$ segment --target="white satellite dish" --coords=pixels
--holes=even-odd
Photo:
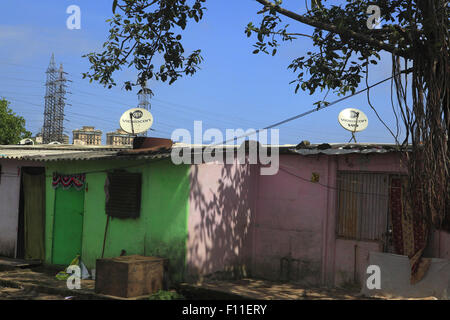
[[[121,129],[127,132],[132,134],[136,134],[144,132],[148,130],[152,126],[153,122],[153,117],[151,113],[147,110],[142,108],[133,108],[128,110],[121,116],[120,121],[120,125]]]
[[[358,132],[362,131],[366,129],[368,125],[368,119],[366,115],[361,111],[357,109],[352,108],[348,108],[341,111],[338,116],[338,120],[341,126],[345,129],[352,132]]]
[[[19,143],[21,145],[34,145],[34,141],[33,140],[29,138],[24,138],[26,139],[22,139]]]

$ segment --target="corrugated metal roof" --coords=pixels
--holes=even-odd
[[[89,151],[56,150],[6,150],[0,149],[0,159],[7,159],[26,160],[32,158],[42,158],[54,156],[61,156],[69,154],[78,154],[89,153]]]
[[[350,154],[357,153],[362,154],[379,153],[398,152],[399,150],[398,146],[394,144],[387,144],[365,143],[357,143],[349,144],[351,143],[341,144],[337,143],[329,144],[326,143],[322,144],[316,144],[303,147],[291,148],[288,150],[292,153],[303,155],[309,155],[322,154],[331,155]]]
[[[67,145],[4,145],[0,147],[0,159],[30,160],[33,161],[52,161],[69,159],[78,160],[86,159],[86,160],[99,157],[100,158],[116,155],[118,151],[126,150],[132,148],[125,146],[89,146]]]
[[[170,157],[171,150],[167,149],[160,150],[150,149],[137,149],[133,150],[130,146],[85,146],[63,145],[40,145],[28,146],[13,145],[11,146],[0,146],[0,159],[10,159],[36,161],[63,161],[112,159],[135,160],[165,158]],[[320,154],[335,155],[357,153],[362,154],[395,152],[399,150],[395,144],[367,144],[359,143],[357,144],[315,144],[306,146],[284,145],[263,145],[263,147],[274,148],[279,148],[279,152],[285,154],[311,155]],[[183,149],[190,148],[192,152],[198,152],[199,145],[176,145],[172,148],[179,148]],[[233,146],[217,146],[216,149],[226,149],[233,148]]]
[[[61,144],[39,144],[35,145],[0,145],[0,150],[85,150],[83,151],[90,150],[122,150],[131,149],[131,146],[127,145],[116,146],[114,145],[83,145]]]
[[[117,155],[117,151],[77,151],[73,152],[68,152],[53,154],[35,155],[27,157],[21,158],[25,160],[40,161],[62,161],[85,160],[97,160],[109,158],[113,158]]]

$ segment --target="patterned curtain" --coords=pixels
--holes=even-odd
[[[71,175],[65,175],[54,173],[52,183],[53,188],[57,189],[55,188],[61,187],[64,189],[68,189],[72,187],[73,187],[77,190],[81,190],[84,188],[85,182],[85,174]]]
[[[392,220],[393,234],[393,242],[396,253],[401,255],[405,255],[409,257],[411,268],[411,284],[415,284],[423,278],[431,263],[431,259],[422,257],[423,252],[427,244],[428,228],[420,213],[413,214],[413,210],[411,206],[411,201],[407,190],[408,182],[406,177],[395,177],[391,178],[390,195],[390,211]],[[421,205],[419,193],[414,199],[416,206],[420,210]]]

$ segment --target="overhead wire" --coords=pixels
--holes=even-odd
[[[292,130],[299,131],[303,131],[309,133],[314,132],[310,130],[290,129],[286,129],[286,128],[282,130],[288,130],[293,132],[289,133],[284,133],[285,136],[295,137],[298,141],[298,137],[302,135],[297,132],[295,135]],[[73,101],[74,104],[88,105],[97,107],[97,108],[102,106],[100,105],[89,104],[83,102]],[[221,119],[214,120],[212,116],[207,116],[215,121],[226,122],[235,125],[236,123],[229,121],[223,119],[224,115]],[[194,113],[197,112],[189,109],[189,108],[196,110],[202,110],[190,107],[182,110],[184,112],[189,112]],[[107,99],[114,103],[122,105],[125,104],[124,102],[111,99]],[[88,94],[94,96],[100,97],[104,100],[104,97],[98,94],[89,93],[85,92],[80,93],[84,94]],[[174,103],[167,102],[163,100],[157,99],[153,100],[163,101],[171,105],[177,106],[182,106],[182,105]],[[192,119],[184,117],[180,117],[179,114],[176,114],[176,117],[191,121]],[[80,90],[76,89],[71,91],[80,92]],[[198,111],[204,116],[205,112]],[[171,107],[178,111],[181,111],[175,107]],[[172,125],[173,128],[177,128],[177,125]],[[166,108],[169,106],[165,105],[162,107]],[[19,80],[24,80],[19,78],[15,78]],[[170,126],[170,124],[165,124],[166,126]],[[323,134],[323,130],[319,132]],[[156,105],[157,107],[161,105]],[[248,120],[240,119],[246,121]],[[258,132],[262,130],[258,130]],[[71,101],[72,103],[72,98]]]
[[[83,102],[76,101],[68,97],[68,101],[76,105],[80,105],[93,106],[97,108],[101,107],[105,107],[99,104],[91,104]],[[228,123],[232,125],[237,125],[234,122],[226,120],[222,118],[220,119],[216,119],[213,117],[206,115],[206,117],[209,117],[214,122]],[[175,114],[176,118],[180,118],[180,119],[188,121],[192,121],[192,118],[191,118],[180,116],[179,112]],[[292,133],[288,134],[284,134],[286,135],[298,139],[299,134],[295,134]],[[177,128],[180,126],[175,124],[171,125],[166,123],[165,125],[168,126],[172,126],[173,128]],[[117,101],[114,102],[121,105],[125,104]],[[100,97],[102,96],[97,94],[93,94],[91,95]],[[205,112],[203,112],[201,117],[205,117]],[[39,96],[41,95],[27,94],[29,95],[35,96]],[[180,111],[179,109],[177,110],[178,109],[172,107],[172,109],[175,109],[176,111]],[[156,104],[152,105],[159,107],[160,105]],[[71,90],[76,92],[78,94],[78,90]],[[185,111],[189,112],[189,110],[183,110],[183,114]],[[12,91],[1,91],[4,92],[11,92],[12,94]],[[163,108],[167,108],[167,106],[162,106]],[[308,130],[304,130],[305,132],[309,132]],[[17,91],[16,94],[20,94]],[[174,115],[170,115],[171,118]],[[202,121],[208,123],[208,121]],[[159,120],[158,123],[160,123]],[[114,100],[109,100],[112,101]]]
[[[251,121],[227,114],[227,115],[212,112],[208,110],[203,109],[171,102],[156,98],[152,98],[152,100],[162,103],[166,104],[162,107],[167,108],[167,104],[173,106],[178,106],[182,108],[181,112],[190,112],[194,113],[196,112],[200,113],[204,117],[213,118],[207,114],[209,113],[220,118],[212,121],[219,121],[222,123],[228,123],[234,126],[238,122],[232,122],[226,119],[235,119],[240,122],[244,121],[248,123],[256,124],[257,127],[260,127],[262,122],[258,123],[254,121]],[[311,130],[307,130],[288,128],[284,128],[284,136],[294,137],[298,140],[301,132],[304,132],[308,134],[314,133],[315,132]],[[127,103],[125,102],[111,99],[108,97],[101,96],[102,100],[106,100],[122,105]],[[76,89],[77,93],[86,94],[93,96],[100,96],[100,95]],[[78,82],[78,80],[72,80],[73,83],[77,84],[91,87],[91,85],[84,83]],[[323,131],[316,131],[316,133],[323,134]],[[34,82],[40,82],[35,80],[31,80]],[[12,65],[18,66],[18,64],[14,64]],[[21,80],[20,78],[16,78],[17,80]],[[153,102],[152,105],[156,105]],[[193,119],[189,119],[190,122]],[[27,67],[29,66],[21,65]],[[176,115],[179,117],[179,114]]]
[[[223,141],[221,144],[225,144],[232,141],[246,137],[253,134],[258,133],[261,131],[270,129],[284,124],[303,117],[312,113],[325,109],[345,100],[357,95],[385,82],[391,79],[396,75],[391,76],[376,83],[365,88],[355,92],[348,96],[345,96],[339,99],[333,101],[329,103],[325,103],[323,106],[319,106],[302,113],[293,116],[275,123],[267,126],[261,129],[255,130],[254,132],[248,133],[232,139]],[[406,70],[400,73],[409,72]]]
[[[270,129],[300,118],[320,110],[331,106],[337,103],[361,93],[370,89],[388,80],[392,79],[394,76],[393,74],[392,76],[376,83],[363,89],[356,92],[350,95],[326,104],[320,107],[316,108],[310,110],[276,123],[272,125],[265,127],[261,129],[255,130],[250,133],[222,142],[222,145],[232,141],[257,133],[261,131]],[[99,95],[83,91],[76,89],[75,91],[93,96],[99,96]],[[165,102],[162,100],[154,98],[153,100],[158,101],[172,105],[176,105],[183,106],[175,103]],[[38,82],[37,80],[32,80],[26,79],[16,78],[14,79],[27,81]],[[122,104],[122,102],[118,102],[118,100],[114,100],[105,98],[115,103]],[[187,111],[190,109],[197,109],[195,108],[189,107]],[[75,102],[81,104],[87,104],[85,103]],[[103,95],[101,99],[105,99]],[[221,119],[220,121],[222,122],[225,120]],[[299,134],[295,134],[296,138]],[[16,63],[12,65],[17,65]],[[307,131],[310,132],[310,130]]]

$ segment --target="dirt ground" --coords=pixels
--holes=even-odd
[[[0,286],[0,300],[65,300],[66,297],[59,295],[55,295],[43,293],[40,293],[35,290],[28,288],[16,288],[4,287]],[[74,298],[69,298],[72,299]]]
[[[10,270],[0,272],[0,300],[65,300],[94,299],[99,298],[94,294],[95,280],[81,280],[81,290],[71,290],[67,289],[66,281],[57,280],[55,276],[58,271],[41,267],[27,269],[17,268]]]
[[[392,296],[382,296],[366,297],[360,294],[360,289],[356,287],[342,288],[308,288],[298,284],[274,282],[265,280],[255,279],[243,279],[231,281],[213,280],[196,284],[182,285],[180,290],[186,292],[188,296],[191,294],[195,297],[204,297],[207,299],[211,297],[210,291],[223,293],[223,296],[218,295],[218,299],[228,298],[233,298],[233,296],[239,296],[247,299],[270,300],[416,300],[416,299]],[[438,300],[434,297],[426,297],[418,300]]]
[[[270,300],[350,300],[365,299],[359,293],[357,288],[342,289],[334,288],[306,288],[297,284],[287,283],[281,283],[258,279],[244,279],[240,280],[227,281],[219,280],[209,280],[205,282],[194,284],[186,284],[181,286],[181,291],[185,291],[188,296],[190,291],[195,295],[202,296],[203,291],[208,296],[207,291],[211,290],[219,292],[230,295],[230,297],[235,296],[240,296],[247,299]],[[222,297],[219,295],[219,299]]]
[[[222,300],[237,299],[280,300],[355,300],[378,299],[408,299],[400,297],[379,296],[370,298],[362,296],[358,288],[307,288],[296,284],[275,282],[257,279],[243,279],[241,280],[209,280],[205,282],[194,284],[181,284],[178,289],[186,298],[195,300],[206,299],[218,299]],[[55,278],[57,270],[48,269],[43,267],[28,269],[16,268],[12,270],[0,272],[0,300],[67,300],[118,299],[118,297],[104,296],[94,293],[95,280],[81,280],[81,290],[68,290],[65,281],[60,281]],[[434,297],[427,297],[420,300],[438,300]]]

